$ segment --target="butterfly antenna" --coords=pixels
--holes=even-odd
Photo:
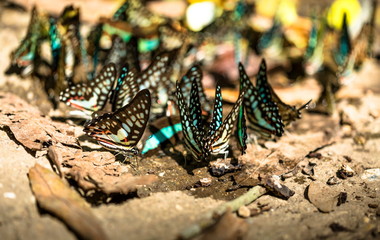
[[[303,109],[309,109],[309,104],[311,103],[312,99],[310,99],[310,100],[299,108],[298,107],[298,111],[301,111]]]

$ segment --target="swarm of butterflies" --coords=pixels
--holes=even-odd
[[[182,131],[184,146],[189,156],[196,161],[209,161],[214,157],[230,155],[230,137],[235,136],[240,150],[244,155],[250,136],[246,130],[252,131],[255,136],[267,139],[284,135],[284,127],[301,117],[301,110],[306,108],[310,101],[298,108],[284,103],[277,95],[268,81],[266,61],[262,60],[256,78],[256,84],[252,83],[244,68],[244,58],[252,51],[265,57],[270,57],[268,49],[273,48],[280,54],[285,54],[292,45],[287,40],[280,22],[275,19],[272,27],[264,32],[258,32],[247,23],[252,11],[251,3],[237,0],[235,8],[227,10],[206,27],[197,32],[187,29],[183,22],[166,18],[151,12],[139,0],[126,0],[110,19],[102,19],[90,32],[87,38],[83,38],[80,32],[80,10],[68,5],[59,17],[50,16],[33,8],[27,34],[11,57],[11,65],[7,72],[26,76],[31,74],[45,79],[45,87],[52,102],[57,106],[59,101],[79,110],[81,115],[88,119],[83,131],[105,148],[128,156],[149,153]],[[341,31],[332,30],[323,18],[314,18],[307,46],[301,57],[302,70],[309,74],[316,74],[323,90],[318,103],[327,105],[327,113],[334,111],[334,94],[341,85],[339,79],[357,70],[371,53],[374,31],[374,10],[371,18],[353,43],[348,31],[347,16],[343,14]],[[216,82],[214,104],[206,96],[202,82],[203,74],[202,67],[207,61],[206,57],[200,58],[198,52],[206,47],[215,46],[230,39],[234,44],[236,64],[239,72],[239,95],[225,119],[223,113],[223,103],[220,85]],[[41,50],[43,42],[50,44],[50,59],[46,59]],[[151,129],[151,136],[143,137],[146,128]],[[42,76],[40,69],[47,69],[48,74]],[[243,55],[244,41],[249,43]],[[329,41],[335,44],[332,51]]]

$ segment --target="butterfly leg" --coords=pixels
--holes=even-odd
[[[224,153],[224,159],[226,159],[228,157],[229,151],[230,150],[226,150]]]

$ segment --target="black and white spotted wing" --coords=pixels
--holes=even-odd
[[[199,97],[201,104],[202,102],[202,107],[204,111],[208,114],[211,110],[211,106],[210,102],[205,93],[204,90],[202,83],[202,78],[203,76],[201,68],[197,65],[195,65],[190,68],[186,74],[181,80],[180,84],[182,91],[184,95],[184,99],[188,99],[190,97],[189,94],[191,91],[192,84],[194,80],[197,82]]]
[[[277,136],[281,136],[283,132],[283,124],[280,116],[278,112],[278,108],[276,104],[271,100],[270,96],[265,96],[266,93],[262,92],[264,99],[263,101],[255,86],[253,85],[245,71],[243,65],[239,62],[239,67],[240,81],[242,89],[245,89],[244,101],[243,103],[247,114],[247,118],[250,124],[249,123],[248,127],[252,128],[255,132],[264,137],[269,138],[272,134],[276,134]],[[259,72],[258,77],[259,78],[263,76],[261,72],[265,69],[261,67]],[[265,75],[266,78],[266,72]]]
[[[221,154],[225,154],[228,153],[229,140],[231,136],[233,128],[234,125],[238,117],[240,107],[242,104],[244,97],[245,92],[243,91],[242,91],[232,109],[223,122],[213,135],[211,139],[211,149],[213,153]]]
[[[130,103],[112,113],[106,113],[91,120],[91,122],[85,126],[84,131],[88,135],[98,141],[99,144],[107,149],[119,152],[125,155],[137,154],[138,150],[136,146],[142,136],[147,124],[149,117],[151,102],[150,94],[149,90],[145,89],[137,93]]]
[[[90,82],[77,84],[70,87],[66,89],[60,93],[60,101],[64,102],[70,106],[89,113],[101,110],[106,104],[110,93],[114,85],[116,78],[117,73],[116,66],[112,63],[110,63],[102,68],[102,69],[95,79]]]
[[[168,67],[170,60],[169,53],[163,53],[156,56],[153,61],[143,72],[139,73],[132,69],[128,74],[124,82],[121,87],[116,100],[114,104],[116,109],[123,106],[130,101],[133,96],[140,90],[145,89],[149,89],[151,92],[152,103],[166,104],[168,97],[168,92],[172,89],[171,84],[172,84],[169,78],[169,71]]]

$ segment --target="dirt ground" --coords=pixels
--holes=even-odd
[[[380,239],[380,68],[378,62],[368,61],[350,84],[342,89],[338,95],[337,114],[331,117],[303,112],[303,117],[288,128],[284,137],[275,142],[265,142],[264,147],[250,144],[246,155],[239,157],[238,151],[234,149],[234,157],[244,164],[243,169],[219,177],[211,176],[207,167],[185,162],[179,153],[183,151],[181,144],[171,149],[175,154],[171,156],[160,153],[141,160],[137,171],[128,165],[128,171],[138,175],[151,174],[158,176],[156,183],[139,188],[135,194],[130,194],[118,201],[92,203],[91,210],[110,239],[176,239],[182,231],[201,218],[203,214],[225,202],[241,195],[258,182],[258,177],[269,173],[282,175],[282,183],[296,193],[286,201],[268,193],[247,206],[252,212],[265,206],[267,211],[243,219],[248,225],[245,239]],[[0,196],[0,239],[74,239],[78,237],[64,223],[38,206],[27,175],[31,167],[38,163],[51,170],[51,164],[46,154],[46,150],[31,152],[21,145],[7,128],[0,122]],[[8,92],[12,92],[33,108],[37,106],[44,115],[58,115],[42,96],[38,81],[31,79],[21,79],[15,75],[5,76],[4,72],[9,64],[9,55],[23,37],[29,18],[28,14],[11,11],[2,11],[0,15],[0,59],[0,103],[12,105]],[[283,90],[286,100],[299,103],[305,100],[304,90],[317,89],[306,97],[315,99],[318,94],[318,88],[313,79],[309,79],[293,87],[291,94]],[[345,178],[339,177],[337,173],[343,164],[353,169],[353,176]],[[75,136],[82,142],[89,142],[88,138],[82,136],[81,126],[72,124],[75,129]],[[197,187],[197,182],[204,177],[211,178],[211,185],[207,187]],[[2,105],[0,109],[0,115],[5,115],[4,109],[10,107]],[[230,191],[232,187],[237,184],[245,187]],[[333,176],[336,182],[333,186],[327,184]],[[375,173],[367,177],[368,169],[374,169]]]

